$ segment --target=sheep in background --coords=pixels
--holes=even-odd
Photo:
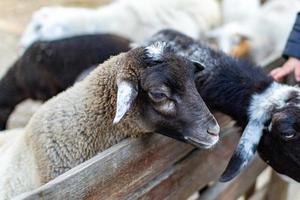
[[[260,6],[260,0],[245,0],[247,1],[241,0],[222,0],[222,7],[221,5],[222,13],[223,24],[225,24],[236,21],[244,21],[254,16],[258,13]]]
[[[216,0],[162,0],[117,0],[108,5],[94,9],[59,7],[46,7],[39,10],[34,13],[32,18],[21,39],[21,44],[22,48],[26,48],[34,42],[39,40],[46,41],[64,38],[72,36],[93,33],[111,33],[120,35],[130,39],[136,42],[141,41],[163,28],[170,28],[183,31],[186,34],[194,38],[201,38],[203,34],[215,26],[220,24],[221,19],[220,6]]]
[[[34,189],[81,163],[125,138],[139,136],[152,132],[163,134],[188,142],[203,148],[209,148],[216,144],[219,138],[219,127],[215,119],[206,106],[197,91],[194,80],[195,74],[204,69],[198,62],[192,62],[180,56],[176,56],[172,49],[164,43],[155,43],[147,47],[134,49],[114,57],[97,67],[89,76],[45,103],[31,119],[24,131],[18,132],[11,145],[2,144],[0,159],[0,199],[8,199],[23,192]],[[14,134],[6,134],[2,137],[10,137]]]
[[[16,106],[11,114],[10,114],[8,119],[6,123],[5,129],[12,129],[19,128],[23,128],[26,126],[30,119],[37,110],[42,106],[43,103],[44,102],[35,100],[28,99],[24,101],[23,101]]]
[[[281,54],[296,17],[296,13],[300,10],[300,2],[297,0],[289,0],[285,1],[277,0],[269,1],[264,4],[256,15],[246,20],[228,23],[208,33],[208,37],[213,41],[215,41],[218,47],[226,53],[232,55],[248,57],[253,61],[260,64],[263,60],[268,60],[270,56],[274,55],[274,53]]]
[[[158,33],[153,37],[153,41],[159,40],[168,42],[175,49],[177,54],[181,55],[202,64],[206,68],[197,75],[196,84],[198,91],[209,108],[220,111],[229,115],[245,128],[237,148],[228,166],[221,179],[223,181],[228,181],[237,175],[248,163],[253,157],[257,147],[258,153],[265,162],[278,172],[288,176],[300,183],[300,88],[277,83],[260,68],[248,62],[231,57],[221,52],[215,51],[185,35],[175,31],[170,30],[166,30]],[[151,39],[147,41],[152,43]]]
[[[30,46],[20,58],[10,67],[6,73],[0,80],[0,129],[5,129],[8,118],[11,113],[17,104],[26,99],[30,98],[34,100],[38,100],[45,101],[62,91],[71,86],[82,72],[92,66],[103,62],[111,56],[119,54],[121,52],[125,52],[130,49],[129,45],[130,41],[124,38],[118,36],[106,34],[99,34],[97,35],[88,35],[80,36],[47,42],[37,42]]]

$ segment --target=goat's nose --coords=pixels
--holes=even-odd
[[[220,128],[218,124],[214,125],[212,125],[208,128],[207,133],[213,136],[219,136]]]

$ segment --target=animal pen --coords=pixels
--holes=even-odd
[[[227,200],[236,199],[242,195],[247,199],[255,200],[255,185],[258,175],[266,168],[266,164],[262,162],[257,155],[251,165],[232,181],[228,183],[219,183],[218,179],[223,171],[237,144],[240,137],[240,129],[234,126],[234,122],[228,117],[220,113],[214,113],[222,128],[221,137],[221,141],[211,150],[199,150],[190,145],[156,134],[141,138],[131,139],[127,139],[116,145],[100,153],[91,159],[70,170],[46,184],[35,190],[21,195],[15,198],[19,200],[40,199],[143,199],[188,199],[191,195],[200,191],[198,196],[193,199],[204,200]],[[288,184],[272,175],[272,179],[267,186],[266,199],[289,199],[287,194]],[[267,66],[268,70],[282,63],[282,59],[276,59]]]

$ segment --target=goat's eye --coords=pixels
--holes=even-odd
[[[296,135],[296,133],[294,132],[287,132],[282,134],[284,138],[288,140],[293,139]]]
[[[161,92],[149,92],[148,94],[151,99],[156,102],[160,102],[166,99],[167,97],[165,93]]]
[[[287,134],[283,136],[287,139],[291,139],[296,136],[295,135],[294,133],[290,134]]]

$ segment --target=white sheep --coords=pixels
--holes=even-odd
[[[208,37],[215,40],[220,49],[226,53],[238,56],[249,56],[251,60],[257,63],[263,62],[276,53],[281,54],[296,17],[296,13],[300,10],[300,2],[297,0],[288,0],[286,1],[276,0],[265,2],[258,13],[254,16],[242,21],[236,21],[228,23],[208,33]]]
[[[44,104],[31,119],[25,129],[0,135],[0,177],[0,200],[9,199],[14,196],[33,189],[45,183],[88,159],[107,148],[127,137],[144,135],[150,132],[156,132],[206,148],[212,147],[218,140],[219,127],[215,119],[209,111],[197,91],[194,80],[195,74],[204,68],[200,64],[176,55],[165,43],[156,43],[147,47],[137,48],[117,56],[113,57],[95,69],[90,75],[67,90],[54,97]]]
[[[130,39],[136,42],[140,41],[150,36],[159,30],[165,28],[170,28],[183,31],[186,34],[195,38],[200,38],[206,32],[220,23],[221,17],[220,7],[216,0],[162,0],[117,0],[112,3],[95,9],[64,7],[46,7],[39,10],[34,13],[32,18],[21,39],[21,47],[26,48],[35,41],[40,40],[51,40],[89,33],[113,33]]]
[[[221,5],[222,13],[222,20],[223,24],[225,24],[236,21],[242,21],[246,20],[251,17],[255,16],[259,10],[260,6],[260,0],[222,0],[222,7]]]

